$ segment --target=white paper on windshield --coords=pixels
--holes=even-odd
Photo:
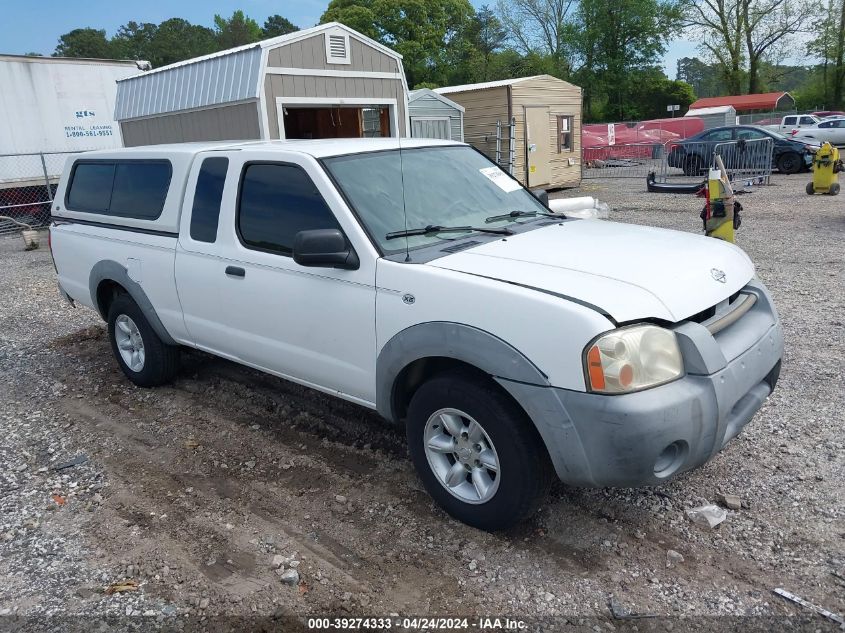
[[[479,171],[501,189],[507,193],[521,189],[521,185],[497,167],[489,167],[485,168],[481,168]]]

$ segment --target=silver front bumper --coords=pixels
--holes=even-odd
[[[702,324],[687,321],[676,328],[685,362],[686,376],[671,383],[637,393],[612,396],[533,386],[500,381],[524,407],[542,434],[560,480],[573,485],[623,487],[660,484],[671,477],[706,463],[747,425],[774,388],[778,378],[783,350],[783,335],[776,311],[764,286],[755,280],[743,290],[754,295],[754,302],[741,317],[713,334]]]

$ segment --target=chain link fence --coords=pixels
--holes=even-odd
[[[47,226],[50,222],[52,201],[67,157],[79,152],[45,152],[26,154],[10,154],[0,155],[0,235],[15,233],[28,226],[34,228]]]

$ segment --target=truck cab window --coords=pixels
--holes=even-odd
[[[314,184],[303,169],[294,165],[274,163],[252,163],[245,166],[242,178],[236,222],[238,234],[243,244],[250,248],[291,256],[295,237],[298,232],[311,229],[340,228],[334,216]]]
[[[192,209],[190,232],[191,240],[212,243],[216,242],[222,196],[228,168],[228,158],[222,157],[214,157],[204,159],[198,175]]]

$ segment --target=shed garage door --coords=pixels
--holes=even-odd
[[[417,138],[431,138],[436,139],[451,140],[451,126],[450,119],[446,117],[440,118],[411,117],[412,137]]]

